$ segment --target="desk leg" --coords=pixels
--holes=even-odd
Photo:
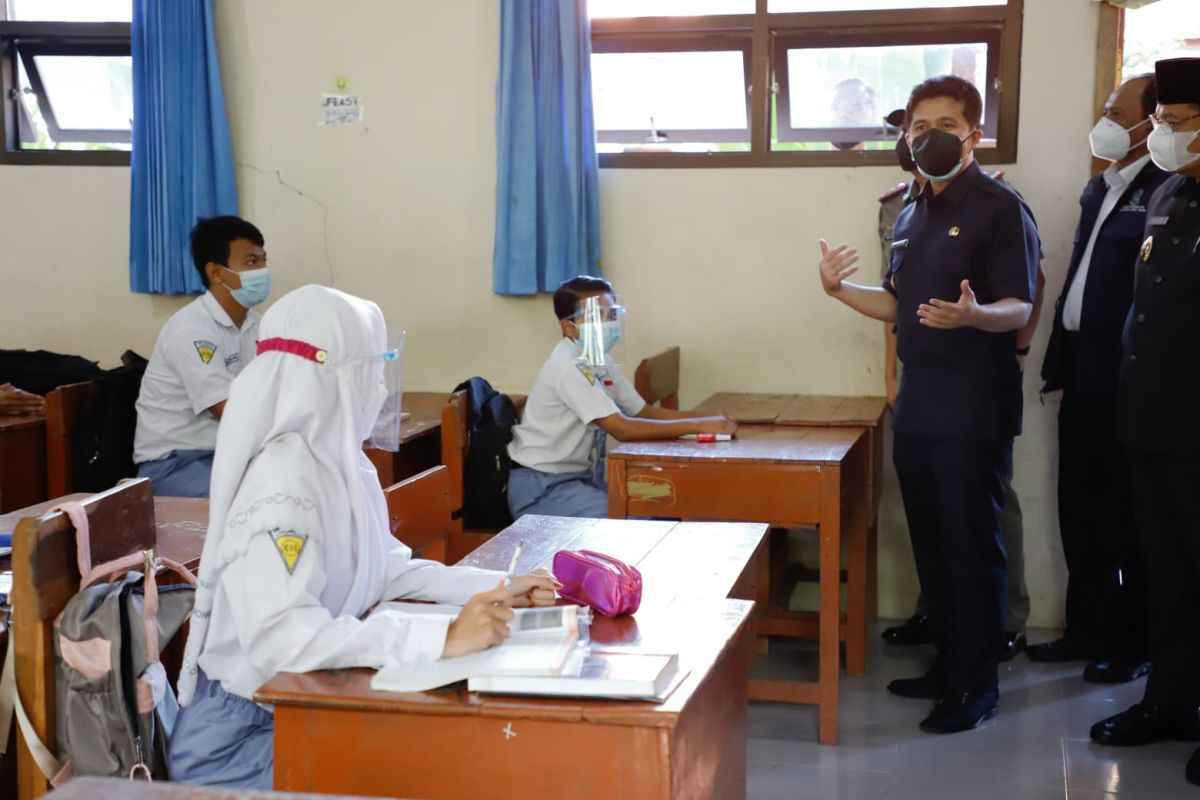
[[[841,467],[827,467],[822,468],[821,507],[819,533],[819,666],[819,741],[823,744],[835,744],[837,739],[840,668],[839,626],[840,620],[840,563],[842,510],[841,505]]]
[[[870,456],[870,495],[871,509],[868,521],[867,538],[867,609],[868,619],[874,622],[878,617],[878,552],[877,548],[878,518],[882,494],[884,463],[884,432],[881,418],[877,424],[869,428]]]
[[[609,458],[606,465],[608,494],[608,516],[612,519],[627,519],[627,476],[626,463],[623,459]]]
[[[867,606],[869,599],[867,588],[869,584],[868,565],[869,552],[868,533],[865,523],[865,514],[855,509],[845,509],[847,552],[846,589],[847,603],[845,636],[846,674],[853,676],[865,675],[865,655]]]
[[[772,595],[771,572],[772,531],[768,529],[767,534],[759,551],[756,561],[757,579],[756,604],[756,614],[760,619],[772,608]],[[756,655],[764,656],[769,654],[769,636],[759,634],[756,638]]]

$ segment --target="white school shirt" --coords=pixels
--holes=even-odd
[[[227,536],[245,536],[245,543],[210,572],[215,597],[198,665],[210,680],[219,681],[226,691],[248,699],[276,673],[433,662],[441,657],[452,616],[384,611],[364,618],[338,613],[355,572],[355,555],[344,531],[323,530],[318,503],[321,494],[318,482],[329,478],[299,435],[289,435],[272,442],[249,464],[226,521]],[[463,606],[473,595],[497,588],[505,573],[465,567],[448,567],[433,561],[411,559],[411,549],[396,540],[379,569],[386,572],[380,595],[367,601],[368,608],[382,601],[402,598]],[[275,485],[277,490],[256,500],[245,489],[266,483]]]
[[[508,449],[511,459],[519,465],[544,472],[559,474],[591,470],[596,429],[595,421],[619,412],[635,417],[645,408],[645,402],[617,367],[591,368],[581,362],[579,347],[571,339],[563,338],[551,353],[535,380],[527,401],[522,420],[513,430],[513,438]]]
[[[1090,263],[1099,234],[1107,218],[1116,208],[1121,196],[1150,160],[1151,156],[1147,154],[1124,168],[1119,170],[1114,162],[1104,171],[1103,177],[1108,188],[1092,230],[1086,247],[1067,294],[1063,309],[1063,327],[1069,331],[1080,331],[1083,302]]]
[[[215,450],[218,421],[207,409],[227,399],[232,380],[255,355],[260,317],[256,311],[249,311],[240,331],[209,291],[172,315],[162,328],[142,380],[137,405],[137,423],[134,446],[134,462],[138,464],[159,459],[176,450]]]

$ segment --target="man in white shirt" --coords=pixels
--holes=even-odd
[[[191,233],[192,257],[207,292],[174,314],[162,328],[143,378],[136,407],[138,418],[133,455],[140,476],[151,478],[155,495],[207,497],[218,426],[233,379],[255,355],[260,314],[249,309],[265,301],[271,284],[263,238],[257,227],[237,217],[227,216],[200,220]]]
[[[508,487],[508,503],[514,519],[527,514],[602,518],[607,516],[607,492],[604,480],[604,441],[608,434],[621,441],[677,438],[682,435],[706,433],[733,433],[737,423],[723,416],[699,418],[687,413],[647,405],[607,355],[618,338],[622,309],[617,305],[611,284],[600,278],[581,276],[565,281],[554,294],[554,308],[564,338],[555,347],[536,378],[519,425],[515,426],[508,452],[513,462]],[[581,339],[590,340],[588,325],[597,325],[594,350],[604,350],[585,357]],[[584,310],[590,297],[594,302],[597,320],[585,320]]]
[[[1046,391],[1064,390],[1059,417],[1059,527],[1069,574],[1066,601],[1066,629],[1062,639],[1028,647],[1028,656],[1035,661],[1088,661],[1083,678],[1096,683],[1127,682],[1148,672],[1145,576],[1135,537],[1127,465],[1116,439],[1116,402],[1121,355],[1121,333],[1132,301],[1134,269],[1143,238],[1147,202],[1167,176],[1150,161],[1145,140],[1152,128],[1147,117],[1155,110],[1155,76],[1145,75],[1128,79],[1110,97],[1090,137],[1093,155],[1112,163],[1089,181],[1080,199],[1081,214],[1068,275],[1057,306],[1054,326],[1042,372]]]

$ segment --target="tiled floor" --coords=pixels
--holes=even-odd
[[[1172,742],[1140,748],[1107,748],[1093,745],[1087,737],[1091,723],[1123,710],[1141,698],[1144,681],[1117,687],[1096,686],[1081,680],[1082,665],[1058,666],[1032,663],[1022,656],[1002,666],[1000,715],[977,730],[950,736],[927,735],[916,726],[931,704],[891,696],[884,688],[891,678],[915,676],[923,670],[929,649],[886,647],[878,637],[881,623],[870,630],[867,676],[842,679],[838,745],[829,747],[816,744],[816,707],[751,703],[748,724],[748,800],[1138,800],[1200,799],[1200,788],[1189,785],[1183,778],[1184,764],[1197,745]],[[755,672],[810,677],[815,658],[789,642],[775,643],[767,660],[756,665]],[[1034,641],[1053,638],[1050,632],[1030,632]]]

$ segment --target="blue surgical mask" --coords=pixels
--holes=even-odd
[[[270,292],[271,279],[269,268],[264,267],[237,273],[241,282],[241,288],[230,289],[230,293],[239,304],[248,309],[258,305],[266,300]],[[226,267],[230,272],[236,272]]]
[[[620,321],[606,321],[601,324],[604,353],[610,353],[620,339],[621,333]]]

